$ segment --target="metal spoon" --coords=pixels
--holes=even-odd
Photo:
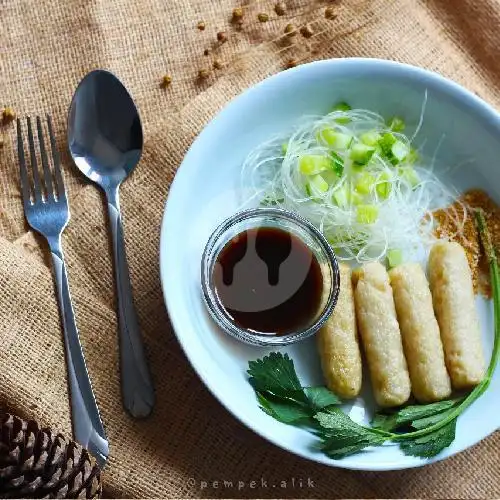
[[[131,97],[123,85],[112,73],[102,70],[96,70],[86,75],[77,87],[70,106],[68,118],[68,145],[74,161],[83,174],[102,188],[106,196],[112,236],[117,297],[120,346],[121,387],[123,404],[126,410],[135,418],[147,417],[151,412],[155,402],[154,390],[145,354],[133,298],[125,248],[119,203],[119,187],[138,163],[142,152],[143,142],[142,128],[138,112]]]

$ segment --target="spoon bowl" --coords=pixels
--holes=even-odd
[[[115,188],[130,174],[140,160],[143,146],[143,136],[140,118],[134,102],[126,89],[117,77],[105,70],[96,70],[85,76],[76,89],[69,111],[68,122],[68,143],[70,152],[77,166],[84,175],[104,189]]]

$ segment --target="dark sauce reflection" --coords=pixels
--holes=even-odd
[[[215,289],[220,302],[229,315],[238,326],[252,331],[274,335],[282,335],[301,330],[311,325],[316,318],[321,304],[323,292],[323,278],[321,268],[315,255],[306,244],[297,237],[282,229],[270,227],[263,227],[242,232],[229,241],[218,255],[213,274]]]

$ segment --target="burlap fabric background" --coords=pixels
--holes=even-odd
[[[282,69],[290,57],[302,63],[317,58],[360,56],[395,59],[433,69],[463,84],[497,107],[500,103],[500,1],[457,0],[420,2],[408,0],[346,0],[332,3],[339,17],[329,22],[322,17],[326,1],[289,0],[287,16],[277,19],[270,0],[249,0],[244,28],[238,33],[229,26],[230,13],[237,4],[230,0],[0,0],[0,105],[10,105],[20,114],[51,112],[56,125],[70,196],[72,219],[64,240],[76,315],[92,380],[110,442],[111,455],[105,477],[106,493],[113,496],[352,497],[490,497],[500,495],[500,437],[498,433],[467,452],[424,469],[379,474],[344,471],[313,464],[283,452],[254,435],[220,407],[192,371],[171,330],[161,294],[158,267],[159,226],[170,183],[190,143],[208,121],[231,97],[268,75]],[[77,175],[65,149],[65,119],[72,93],[83,74],[95,68],[110,68],[127,84],[140,109],[146,137],[144,156],[133,177],[121,189],[129,258],[140,319],[151,357],[158,398],[154,416],[145,422],[133,422],[122,411],[119,392],[116,326],[112,272],[106,223],[100,193]],[[63,349],[52,280],[44,248],[24,224],[18,182],[18,168],[14,148],[14,127],[2,127],[5,145],[0,152],[0,402],[16,411],[69,434],[70,425]],[[306,42],[299,35],[288,49],[277,39],[287,21],[298,24],[312,20],[316,35]],[[215,56],[226,66],[201,83],[195,81],[199,68],[209,68]],[[215,33],[226,28],[230,40],[220,48],[214,46]],[[171,74],[174,82],[166,91],[158,87],[163,73]],[[270,13],[271,21],[263,25],[254,19],[259,10]],[[234,486],[205,487],[204,481],[232,481]],[[304,479],[304,489],[290,484],[292,478]],[[196,30],[196,22],[203,19],[208,27],[203,32]],[[288,481],[288,488],[272,489],[282,481]],[[205,48],[213,50],[209,57],[202,54]],[[309,477],[315,486],[306,487]]]

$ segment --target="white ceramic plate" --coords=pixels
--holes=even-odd
[[[240,170],[243,160],[252,149],[272,135],[287,129],[302,115],[326,113],[336,101],[345,100],[353,106],[374,110],[385,116],[398,115],[404,117],[410,136],[418,123],[425,91],[429,95],[422,127],[416,141],[417,146],[425,141],[424,152],[432,156],[442,138],[438,153],[439,163],[452,166],[464,164],[450,175],[450,181],[460,189],[483,186],[495,199],[500,200],[500,117],[493,109],[471,93],[434,73],[388,61],[364,59],[340,59],[312,63],[276,75],[253,87],[231,102],[204,130],[193,144],[177,173],[169,194],[162,226],[160,252],[162,285],[171,322],[185,353],[202,380],[223,405],[248,427],[275,444],[300,456],[332,466],[366,470],[385,470],[415,467],[450,456],[476,443],[500,427],[500,368],[496,373],[488,391],[459,418],[456,437],[453,444],[432,460],[404,456],[397,446],[388,444],[335,462],[314,449],[315,438],[307,432],[275,421],[260,410],[246,375],[248,361],[261,357],[272,350],[247,346],[220,332],[205,310],[200,287],[200,262],[204,245],[216,225],[239,209]],[[314,341],[310,340],[282,349],[291,355],[301,380],[310,385],[323,385]],[[367,422],[374,409],[369,387],[365,387],[362,396],[346,408],[354,420]],[[485,349],[490,356],[493,338],[492,306],[488,302],[478,299]]]

